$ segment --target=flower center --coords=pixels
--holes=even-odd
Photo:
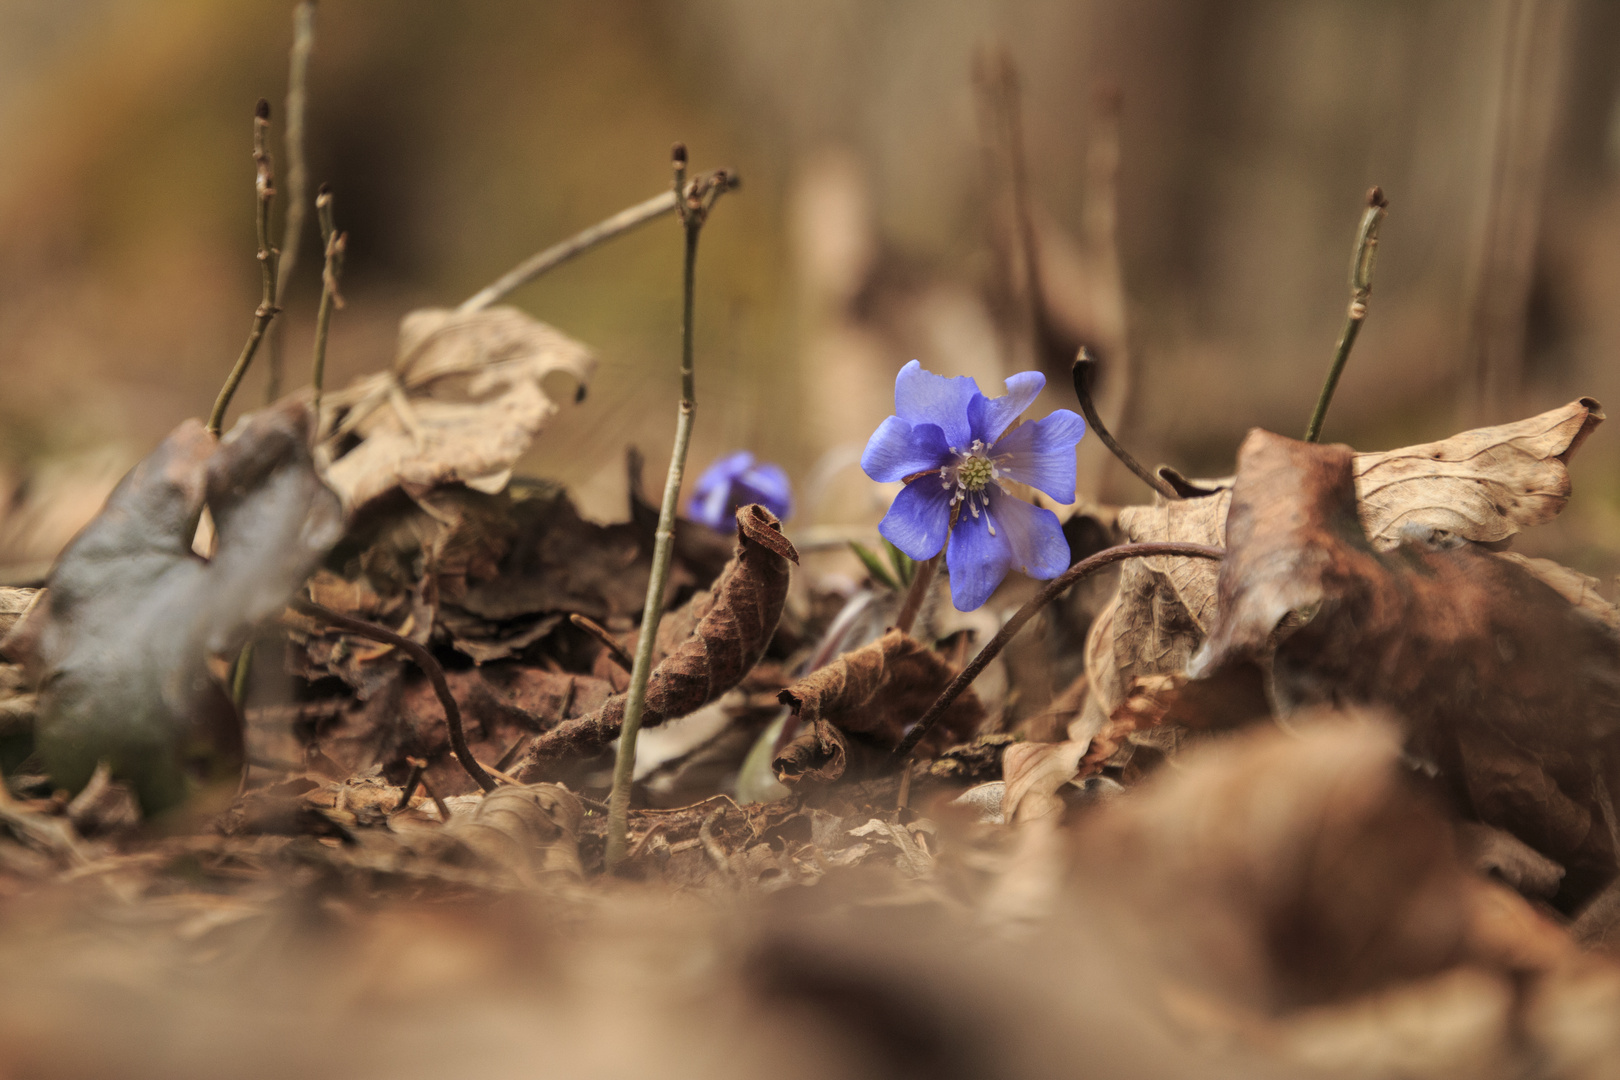
[[[975,455],[962,460],[958,468],[958,479],[960,486],[970,493],[982,490],[994,476],[994,467],[986,457]]]

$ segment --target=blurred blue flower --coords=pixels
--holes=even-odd
[[[878,482],[907,481],[879,527],[881,534],[906,554],[919,561],[934,557],[950,539],[946,559],[955,607],[966,612],[982,606],[1012,567],[1036,579],[1052,579],[1068,568],[1069,550],[1056,515],[1007,493],[1001,482],[1009,479],[1039,489],[1063,504],[1075,501],[1076,445],[1085,433],[1085,421],[1071,410],[1058,410],[1038,422],[1011,427],[1044,387],[1044,376],[1037,372],[1021,372],[1006,380],[1004,397],[986,398],[971,377],[949,378],[924,371],[914,359],[896,376],[895,415],[886,419],[868,442],[860,462],[867,475]]]
[[[779,519],[786,520],[792,512],[791,487],[784,471],[778,465],[756,462],[754,455],[746,451],[737,451],[720,458],[710,465],[697,481],[686,511],[687,518],[717,530],[729,531],[735,528],[735,512],[738,507],[754,503],[761,504]]]

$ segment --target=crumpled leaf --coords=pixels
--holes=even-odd
[[[790,580],[790,564],[798,563],[797,551],[781,533],[780,522],[761,505],[751,504],[737,510],[738,535],[736,552],[714,585],[712,602],[687,641],[667,656],[650,675],[644,701],[643,727],[651,727],[698,710],[738,684],[764,654],[780,620]],[[538,740],[525,759],[524,769],[571,754],[597,752],[617,738],[623,719],[626,695],[618,694],[588,716],[559,725]]]
[[[1015,743],[1006,748],[1002,759],[1006,785],[1001,809],[1005,820],[1016,823],[1030,821],[1061,812],[1065,803],[1057,794],[1061,788],[1075,778],[1089,742],[1069,740],[1059,743]]]
[[[1352,455],[1358,515],[1377,549],[1390,551],[1408,537],[1495,543],[1555,517],[1571,496],[1567,462],[1605,416],[1596,400],[1586,398],[1515,423],[1466,431],[1440,441],[1383,452]],[[1163,558],[1130,560],[1122,566],[1115,610],[1093,624],[1087,644],[1087,672],[1096,691],[1093,719],[1112,713],[1131,678],[1181,670],[1206,635],[1215,610],[1218,564],[1213,561]],[[1231,480],[1210,481],[1214,494],[1121,509],[1118,521],[1129,542],[1180,541],[1217,545],[1224,544]]]
[[[350,508],[361,506],[397,487],[418,491],[454,481],[491,494],[505,487],[513,466],[558,407],[543,390],[542,379],[553,372],[566,372],[583,385],[594,369],[595,359],[585,346],[517,309],[501,305],[474,312],[427,308],[409,313],[401,323],[398,355],[392,370],[365,378],[343,391],[327,395],[322,408],[335,418],[332,428],[322,433],[322,447],[331,459],[322,476]]]
[[[786,783],[810,780],[826,783],[841,777],[847,764],[849,745],[846,734],[862,735],[869,745],[887,751],[898,745],[907,728],[917,720],[956,674],[942,655],[902,631],[892,629],[877,641],[841,656],[782,691],[779,699],[790,707],[801,731],[789,739],[772,763],[779,780]],[[927,756],[947,745],[970,737],[983,719],[983,708],[971,686],[956,699],[918,749],[919,756]]]
[[[447,861],[460,862],[469,857],[477,865],[513,876],[519,885],[534,886],[550,879],[562,878],[576,881],[584,877],[579,854],[578,834],[584,811],[577,797],[560,784],[502,786],[482,796],[471,816],[456,818],[434,834],[433,848]],[[466,853],[459,857],[451,845]]]
[[[75,791],[84,785],[101,759],[109,761],[114,777],[131,780],[147,813],[179,802],[196,771],[236,767],[242,733],[232,707],[206,666],[210,656],[233,656],[258,624],[278,612],[342,531],[339,499],[316,476],[307,447],[310,421],[308,406],[294,402],[246,416],[217,443],[197,420],[187,420],[124,478],[95,519],[67,546],[50,577],[46,597],[8,639],[8,650],[20,654],[41,692],[35,745],[55,784]],[[195,526],[205,501],[214,519],[218,552],[205,562],[190,550]]]
[[[1554,903],[1568,910],[1606,882],[1617,870],[1610,795],[1620,780],[1620,633],[1517,565],[1469,545],[1441,550],[1409,544],[1387,554],[1374,550],[1357,518],[1349,448],[1311,445],[1257,430],[1241,447],[1228,530],[1228,555],[1220,568],[1218,618],[1188,672],[1198,679],[1250,664],[1267,673],[1271,699],[1284,712],[1316,703],[1362,703],[1385,706],[1403,718],[1410,752],[1438,771],[1465,815],[1510,832],[1569,871]]]

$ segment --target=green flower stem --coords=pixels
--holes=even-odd
[[[227,409],[263,338],[267,327],[278,312],[277,301],[277,265],[279,253],[269,242],[269,218],[275,192],[272,162],[266,146],[270,117],[269,103],[261,99],[255,109],[253,151],[256,168],[255,186],[257,207],[256,220],[258,247],[257,258],[261,266],[262,288],[261,302],[256,309],[248,338],[243,349],[220,391],[207,422],[207,430],[216,437],[220,434]]]
[[[1372,273],[1376,258],[1378,229],[1387,212],[1387,202],[1380,188],[1375,186],[1368,191],[1367,205],[1360,222],[1350,272],[1351,297],[1344,327],[1336,347],[1332,363],[1304,436],[1306,442],[1317,442],[1330,404],[1352,348],[1365,318],[1372,285]]]
[[[663,601],[673,549],[675,520],[695,411],[695,387],[693,357],[695,270],[698,239],[708,212],[717,196],[735,185],[735,178],[723,172],[686,184],[686,149],[678,143],[674,154],[674,193],[685,233],[682,328],[681,389],[676,435],[657,525],[649,582],[618,745],[608,808],[605,866],[612,872],[624,859],[628,849],[628,820],[637,738],[641,724],[655,641],[663,610]]]

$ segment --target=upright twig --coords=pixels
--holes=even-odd
[[[267,149],[267,139],[270,122],[270,105],[265,99],[259,99],[254,116],[253,158],[256,164],[256,225],[262,282],[261,302],[256,309],[248,338],[243,349],[220,391],[208,420],[207,429],[216,436],[220,433],[227,409],[263,338],[266,328],[277,313],[277,250],[269,241],[269,217],[275,194],[273,164]]]
[[[1037,613],[1076,582],[1115,562],[1137,557],[1174,556],[1214,559],[1222,559],[1226,553],[1223,548],[1187,543],[1164,542],[1160,543],[1134,543],[1107,548],[1074,564],[1060,576],[1052,580],[1034,597],[1024,604],[951,682],[900,742],[888,759],[889,768],[899,768],[954,701]]]
[[[736,178],[724,170],[687,182],[687,156],[684,144],[675,144],[672,157],[674,179],[672,192],[684,231],[681,387],[676,436],[659,514],[650,576],[617,751],[609,802],[605,862],[610,871],[624,859],[628,848],[627,827],[636,747],[656,636],[663,610],[663,599],[673,548],[675,518],[693,424],[695,393],[693,358],[695,267],[698,240],[704,223],[717,198],[736,185]]]
[[[301,597],[295,597],[290,605],[294,610],[327,623],[343,631],[397,648],[409,655],[427,676],[443,708],[453,753],[465,770],[484,792],[492,791],[498,785],[473,756],[467,743],[459,707],[451,693],[442,667],[430,651],[418,643],[375,624],[353,618]]]
[[[1094,402],[1093,391],[1099,361],[1087,347],[1082,346],[1073,364],[1071,372],[1074,389],[1083,415],[1090,429],[1127,468],[1166,499],[1175,500],[1181,498],[1180,493],[1166,480],[1158,474],[1146,468],[1117,441],[1104,424]]]
[[[457,308],[460,313],[479,311],[495,303],[516,289],[595,246],[677,209],[677,194],[672,191],[655,196],[622,211],[574,235],[535,254],[465,301]]]
[[[308,175],[305,156],[305,121],[308,69],[314,45],[316,0],[302,0],[295,9],[293,17],[294,34],[289,56],[289,71],[284,136],[287,164],[288,199],[281,240],[282,255],[277,276],[277,296],[285,296],[299,254],[306,217]],[[275,323],[269,329],[266,395],[267,403],[279,399],[283,377],[283,324]]]
[[[1325,416],[1350,353],[1366,315],[1377,251],[1378,229],[1387,212],[1387,201],[1379,187],[1375,186],[1368,191],[1365,209],[1359,226],[1349,275],[1350,297],[1344,328],[1336,346],[1332,363],[1304,436],[1306,442],[1318,442]]]
[[[347,236],[334,228],[333,197],[328,185],[322,183],[315,203],[324,247],[324,260],[321,297],[317,315],[312,366],[313,406],[315,414],[317,436],[321,430],[320,411],[327,343],[332,310],[345,306],[339,288]]]

